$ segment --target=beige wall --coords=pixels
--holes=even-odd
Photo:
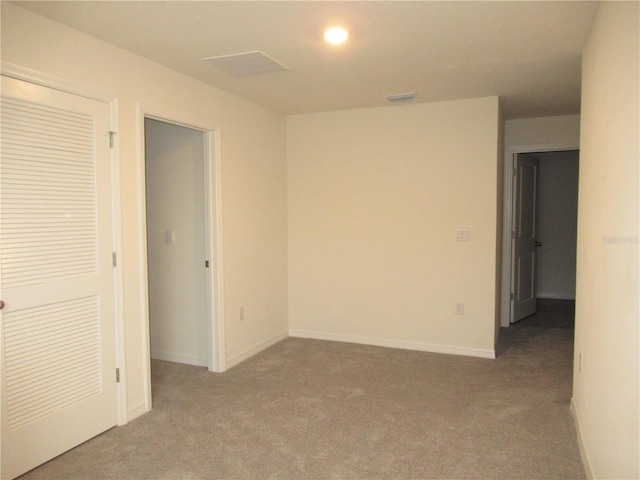
[[[499,114],[497,144],[497,163],[496,167],[497,175],[496,222],[496,272],[495,279],[496,283],[495,288],[495,342],[497,343],[500,330],[502,317],[501,308],[504,292],[502,291],[504,263],[504,253],[503,249],[504,235],[504,219],[505,185],[505,142],[506,124],[500,108]]]
[[[639,460],[639,280],[638,231],[639,209],[639,62],[640,54],[639,4],[635,2],[603,2],[600,6],[583,58],[582,111],[579,191],[576,326],[573,403],[588,473],[596,478],[636,478],[640,477]]]
[[[286,207],[286,122],[283,116],[179,74],[166,68],[26,11],[11,3],[2,2],[2,60],[84,86],[87,90],[116,95],[119,101],[118,138],[120,149],[124,287],[124,316],[126,341],[128,410],[132,417],[145,411],[144,377],[148,360],[144,355],[144,306],[146,302],[141,281],[147,269],[140,254],[144,239],[142,176],[139,144],[142,133],[136,104],[172,120],[211,130],[219,129],[219,149],[221,165],[224,284],[224,316],[226,331],[226,357],[230,365],[287,333]],[[239,306],[245,307],[245,320],[238,322]]]
[[[505,121],[505,147],[522,146],[565,145],[571,145],[578,146],[580,139],[580,115],[568,115],[566,116],[544,117],[524,119],[514,119]]]
[[[494,354],[496,283],[496,232],[497,226],[499,105],[496,97],[468,100],[290,116],[288,123],[289,314],[291,334],[420,349],[485,356]],[[471,230],[471,242],[456,242],[456,232],[461,229]],[[455,315],[455,303],[465,302],[465,315]]]

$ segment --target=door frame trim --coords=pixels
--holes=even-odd
[[[513,222],[513,182],[516,154],[561,151],[579,150],[579,143],[560,143],[558,144],[523,145],[505,146],[504,176],[503,224],[502,267],[501,303],[500,308],[501,327],[510,327],[513,310],[513,303],[511,299],[512,267],[512,244]]]
[[[208,345],[208,370],[214,372],[224,372],[226,368],[225,339],[223,296],[222,212],[221,175],[219,128],[198,125],[184,119],[177,118],[174,114],[136,102],[138,153],[137,167],[139,203],[139,251],[141,262],[140,277],[143,344],[144,378],[143,387],[146,412],[152,409],[151,383],[149,311],[149,292],[147,262],[147,238],[145,158],[145,119],[147,118],[178,126],[189,128],[203,133],[205,141],[204,153],[205,185],[205,207],[207,242],[206,248],[211,265],[207,274]]]
[[[117,95],[106,92],[100,92],[87,88],[83,85],[41,72],[18,65],[6,62],[1,62],[0,67],[0,73],[5,76],[21,80],[75,95],[106,103],[110,103],[117,99]]]
[[[3,62],[0,65],[0,74],[9,77],[78,96],[108,104],[109,108],[109,123],[111,131],[118,132],[119,100],[117,95],[88,89],[83,85],[72,82],[15,64]],[[120,381],[116,384],[117,426],[125,425],[128,421],[128,413],[126,371],[124,310],[124,283],[122,261],[120,260],[114,268],[114,297],[115,359],[116,367],[119,371]],[[112,211],[112,233],[113,249],[118,259],[122,258],[122,221],[121,210],[120,153],[118,135],[114,135],[114,146],[110,150],[111,167]]]

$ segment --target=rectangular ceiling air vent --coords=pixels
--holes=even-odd
[[[385,97],[388,101],[392,103],[401,102],[406,102],[414,100],[417,96],[415,92],[410,92],[412,93],[408,93],[391,95]]]
[[[250,52],[222,56],[202,58],[203,61],[213,62],[215,65],[233,75],[239,76],[252,75],[270,72],[286,70],[287,68],[274,60],[262,52],[258,51],[252,51]]]

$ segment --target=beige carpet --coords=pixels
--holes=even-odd
[[[564,479],[585,478],[569,406],[571,394],[573,330],[512,326],[502,331],[498,359],[490,360],[313,340],[288,339],[225,373],[215,375],[201,368],[163,362],[153,362],[154,411],[126,425],[109,431],[25,475],[25,479],[373,479]]]

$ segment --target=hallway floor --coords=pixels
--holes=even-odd
[[[537,298],[537,312],[512,325],[519,327],[540,327],[549,328],[574,329],[575,325],[575,300],[553,299]]]

